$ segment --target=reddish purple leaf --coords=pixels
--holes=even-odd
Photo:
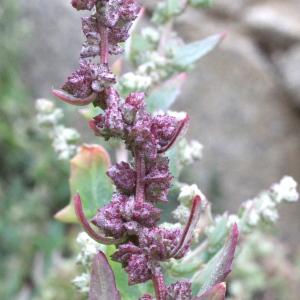
[[[108,262],[106,258],[105,254],[100,251],[95,256],[92,263],[92,268],[90,286],[89,296],[89,300],[121,300],[120,294],[116,286],[115,277],[113,271]]]
[[[236,248],[238,241],[239,232],[236,224],[234,224],[228,237],[222,249],[209,261],[204,269],[194,276],[193,281],[196,285],[201,285],[200,291],[199,291],[198,295],[201,295],[205,293],[214,286],[220,283],[225,281],[226,278],[232,269],[232,265]]]

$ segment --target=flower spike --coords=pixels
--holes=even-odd
[[[194,230],[199,220],[201,212],[201,203],[202,201],[200,196],[196,195],[193,200],[192,206],[189,218],[187,223],[183,231],[182,235],[178,244],[173,250],[170,255],[170,258],[176,256],[190,241]]]
[[[78,98],[62,90],[52,89],[52,92],[54,96],[66,103],[77,106],[84,106],[89,104],[95,101],[97,97],[97,95],[96,93],[92,93],[92,94],[84,98]]]
[[[123,237],[119,239],[115,239],[106,237],[94,231],[94,230],[89,223],[84,213],[80,196],[77,192],[73,199],[74,203],[74,207],[76,215],[83,228],[90,237],[96,241],[100,243],[108,245],[113,244],[118,244],[124,241],[125,238]]]

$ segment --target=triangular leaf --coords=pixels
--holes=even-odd
[[[224,281],[229,273],[231,272],[235,251],[237,245],[239,232],[236,224],[234,224],[231,231],[229,236],[226,241],[223,247],[207,264],[203,270],[201,270],[194,275],[192,279],[194,285],[193,289],[196,290],[198,295],[203,294],[215,285]]]
[[[71,160],[71,171],[69,183],[70,183],[71,197],[74,197],[75,193],[79,193],[82,201],[84,212],[87,218],[93,217],[96,213],[97,209],[108,203],[111,199],[113,188],[112,184],[109,178],[107,177],[106,172],[110,164],[110,159],[106,150],[101,145],[83,145],[79,150],[78,154]],[[71,203],[56,214],[56,218],[63,222],[73,222],[77,219],[73,207],[72,200]]]
[[[217,34],[209,37],[202,40],[187,44],[177,49],[176,50],[173,57],[173,64],[179,67],[185,68],[191,65],[214,49],[223,39],[225,36],[224,32],[220,34]]]
[[[181,89],[181,88],[187,77],[185,73],[182,73],[176,76],[175,76],[158,87],[148,96],[147,101],[147,107],[150,112],[153,112],[161,110],[165,111],[169,109],[172,104],[173,104],[180,93]]]
[[[105,254],[100,251],[95,255],[92,264],[92,268],[90,285],[89,300],[121,300],[119,292],[116,287],[115,277],[113,272],[106,258]]]

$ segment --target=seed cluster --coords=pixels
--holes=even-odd
[[[161,211],[155,206],[159,201],[167,202],[167,197],[172,178],[169,169],[169,159],[163,155],[175,142],[187,126],[188,118],[178,119],[167,114],[151,115],[146,109],[144,93],[135,92],[122,99],[113,85],[116,81],[115,75],[110,71],[108,63],[108,54],[118,54],[123,51],[119,44],[127,40],[133,20],[137,18],[140,8],[135,0],[73,0],[71,5],[78,10],[92,10],[92,16],[82,18],[82,29],[86,39],[80,54],[79,69],[73,72],[62,87],[63,91],[54,91],[54,94],[64,101],[77,105],[85,105],[93,102],[94,106],[102,108],[103,112],[92,119],[88,124],[96,135],[108,140],[114,138],[123,140],[132,156],[132,161],[118,163],[109,168],[107,173],[116,187],[116,191],[110,203],[100,209],[91,221],[104,235],[104,239],[110,238],[119,241],[116,252],[112,255],[112,259],[121,263],[128,274],[129,284],[135,284],[145,282],[150,279],[159,281],[159,262],[167,260],[172,257],[176,259],[182,258],[189,248],[190,241],[187,237],[190,233],[189,228],[182,229],[168,229],[158,226]],[[191,284],[185,281],[180,281],[168,287],[160,285],[165,299],[191,299]],[[91,61],[95,56],[100,56],[100,62]],[[148,294],[141,299],[153,299]],[[195,222],[190,219],[189,226]],[[87,232],[91,232],[93,228],[89,227]],[[199,198],[196,205],[199,209]],[[82,224],[87,227],[87,221]],[[82,213],[78,213],[83,219]]]

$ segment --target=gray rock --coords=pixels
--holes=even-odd
[[[80,50],[83,39],[80,33],[81,24],[80,15],[71,6],[69,1],[54,0],[50,1],[22,0],[21,3],[22,18],[25,19],[30,29],[30,34],[23,43],[25,47],[22,52],[23,65],[21,69],[23,81],[32,92],[34,97],[49,97],[51,86],[60,87],[68,75],[77,67]]]
[[[272,67],[250,39],[238,33],[232,28],[221,47],[201,61],[190,75],[182,96],[174,107],[179,110],[187,110],[191,116],[191,125],[188,133],[190,137],[200,140],[204,146],[204,157],[202,161],[186,171],[185,175],[189,177],[190,182],[196,181],[211,200],[215,199],[220,200],[220,207],[229,209],[235,212],[240,202],[256,195],[260,191],[268,187],[286,174],[290,174],[300,180],[300,171],[297,165],[291,162],[299,160],[300,151],[299,120],[291,112],[276,82]],[[212,27],[208,20],[201,17],[204,25],[200,27],[190,25],[190,30],[184,32],[188,40],[202,37],[212,32]],[[226,28],[227,24],[215,23],[215,32],[220,31],[219,28]],[[182,23],[177,28],[187,28]]]
[[[249,0],[234,0],[236,1],[228,0],[214,0],[213,3],[211,7],[211,11],[218,14],[218,15],[226,17],[233,18],[239,17],[239,16],[247,6],[247,4],[251,1]]]
[[[242,18],[244,25],[253,33],[253,37],[258,40],[261,44],[266,45],[270,48],[286,47],[300,40],[300,3],[291,1],[274,1],[254,5],[247,10]]]
[[[278,67],[284,87],[289,95],[291,100],[292,100],[300,110],[300,70],[300,44],[299,44],[289,50],[289,51],[285,52],[280,56],[276,56],[274,60]]]

